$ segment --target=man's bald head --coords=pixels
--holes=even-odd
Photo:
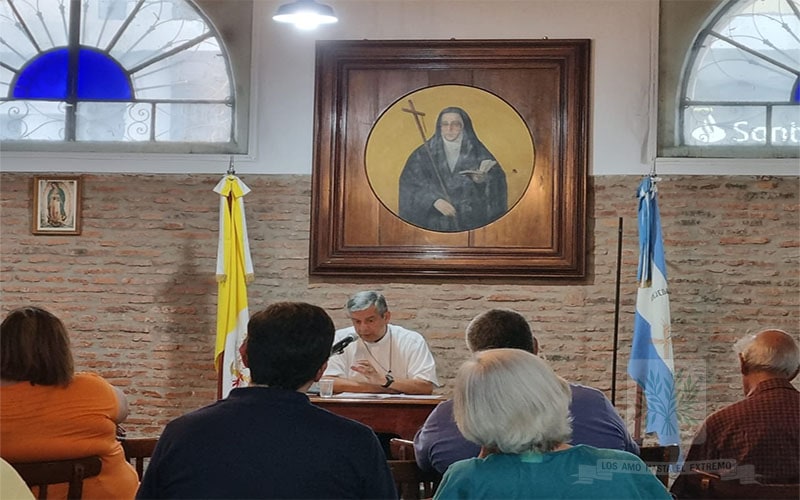
[[[743,372],[766,372],[790,380],[794,378],[800,370],[800,348],[795,340],[787,333],[781,330],[773,329],[766,329],[754,335],[749,335],[739,340],[733,348],[739,353]]]

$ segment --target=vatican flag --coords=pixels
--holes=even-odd
[[[251,191],[236,175],[226,175],[213,190],[220,195],[219,238],[216,275],[218,283],[218,299],[216,341],[214,361],[219,374],[218,397],[223,398],[227,397],[231,389],[248,385],[250,381],[249,370],[243,366],[240,349],[246,336],[249,317],[247,291],[247,283],[252,281],[254,275],[248,240],[243,197]]]

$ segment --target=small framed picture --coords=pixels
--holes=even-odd
[[[79,235],[81,231],[81,177],[35,176],[33,183],[33,200],[32,233],[42,235]]]

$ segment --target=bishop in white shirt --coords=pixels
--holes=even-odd
[[[391,315],[383,295],[373,291],[362,291],[351,297],[345,307],[354,326],[335,331],[334,345],[351,335],[355,339],[346,346],[341,353],[332,353],[324,377],[334,378],[334,392],[430,394],[438,383],[434,359],[423,336],[417,332],[390,324]]]

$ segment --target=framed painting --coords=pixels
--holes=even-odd
[[[316,54],[314,153],[309,271],[312,276],[509,277],[575,280],[586,277],[587,162],[589,139],[589,98],[590,44],[589,40],[533,40],[317,41]]]
[[[79,235],[81,231],[81,177],[45,176],[36,176],[33,180],[33,194],[32,233],[40,235]]]

